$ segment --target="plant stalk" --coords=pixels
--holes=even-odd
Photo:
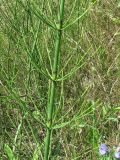
[[[60,54],[61,43],[62,29],[63,24],[64,10],[64,4],[65,0],[61,0],[60,3],[60,11],[58,16],[59,18],[59,23],[57,27],[56,34],[56,41],[55,48],[54,59],[53,66],[52,77],[50,91],[50,95],[48,95],[48,100],[49,100],[47,108],[47,131],[45,139],[45,151],[44,160],[49,160],[50,151],[51,145],[52,129],[52,125],[53,113],[54,107],[55,93],[57,85],[57,82],[55,81],[57,77],[58,73],[59,60]]]

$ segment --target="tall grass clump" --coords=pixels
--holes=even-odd
[[[119,156],[120,136],[120,89],[119,76],[120,64],[119,60],[120,56],[119,38],[120,32],[120,22],[119,18],[120,14],[119,10],[120,6],[118,1],[113,0],[107,1],[108,0],[99,1],[91,0],[89,1],[79,0],[11,0],[2,0],[0,3],[0,46],[1,64],[0,62],[1,74],[0,85],[1,89],[0,98],[1,96],[0,117],[0,159],[19,160],[63,160],[81,160],[114,159]]]

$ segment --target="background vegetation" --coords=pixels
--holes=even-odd
[[[58,83],[55,98],[54,120],[53,121],[54,126],[53,133],[51,153],[51,160],[73,160],[77,159],[84,160],[96,160],[100,158],[98,152],[98,145],[101,143],[106,143],[111,147],[119,145],[120,141],[120,0],[104,0],[100,1],[86,0],[65,0],[65,9],[64,26],[68,26],[63,30],[62,39]],[[44,141],[46,130],[46,109],[48,98],[48,90],[50,82],[50,75],[52,72],[52,65],[54,56],[55,40],[55,28],[57,25],[57,17],[59,5],[59,0],[0,0],[0,51],[1,61],[0,65],[1,71],[0,89],[1,91],[0,96],[1,100],[0,111],[0,156],[3,160],[10,159],[10,153],[14,153],[15,159],[24,160],[32,160],[43,159],[44,147]],[[77,17],[79,19],[73,24],[71,24]],[[79,18],[82,14],[83,16]]]

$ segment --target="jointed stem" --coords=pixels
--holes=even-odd
[[[47,118],[48,118],[47,121],[47,130],[45,142],[45,152],[44,159],[47,160],[49,159],[50,150],[51,146],[50,144],[51,140],[52,126],[53,111],[54,105],[55,94],[56,88],[56,84],[57,82],[55,81],[57,77],[58,71],[59,62],[60,50],[61,43],[62,29],[63,22],[64,12],[64,4],[65,0],[61,0],[60,5],[59,22],[58,30],[55,32],[57,32],[56,35],[56,41],[55,50],[54,59],[53,68],[52,79],[54,80],[51,80],[50,94],[48,98],[49,98]]]

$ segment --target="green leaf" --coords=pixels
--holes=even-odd
[[[38,121],[40,121],[40,112],[38,111],[34,111],[32,115],[33,115],[34,118]]]
[[[118,8],[120,8],[120,1],[118,0]]]
[[[40,154],[42,157],[41,152],[41,147],[38,143],[37,146],[34,152],[31,160],[39,160]]]
[[[70,123],[72,121],[68,122],[70,121],[62,123],[58,125],[56,125],[52,128],[54,129],[59,129],[64,127]]]
[[[120,105],[119,107],[115,108],[115,110],[120,110]]]
[[[79,119],[77,115],[75,116],[70,120],[69,121],[58,124],[55,125],[51,128],[55,129],[59,129],[64,127],[68,125],[75,120]]]
[[[13,152],[10,147],[6,144],[5,143],[4,150],[4,151],[8,158],[8,160],[15,160],[15,157]]]

